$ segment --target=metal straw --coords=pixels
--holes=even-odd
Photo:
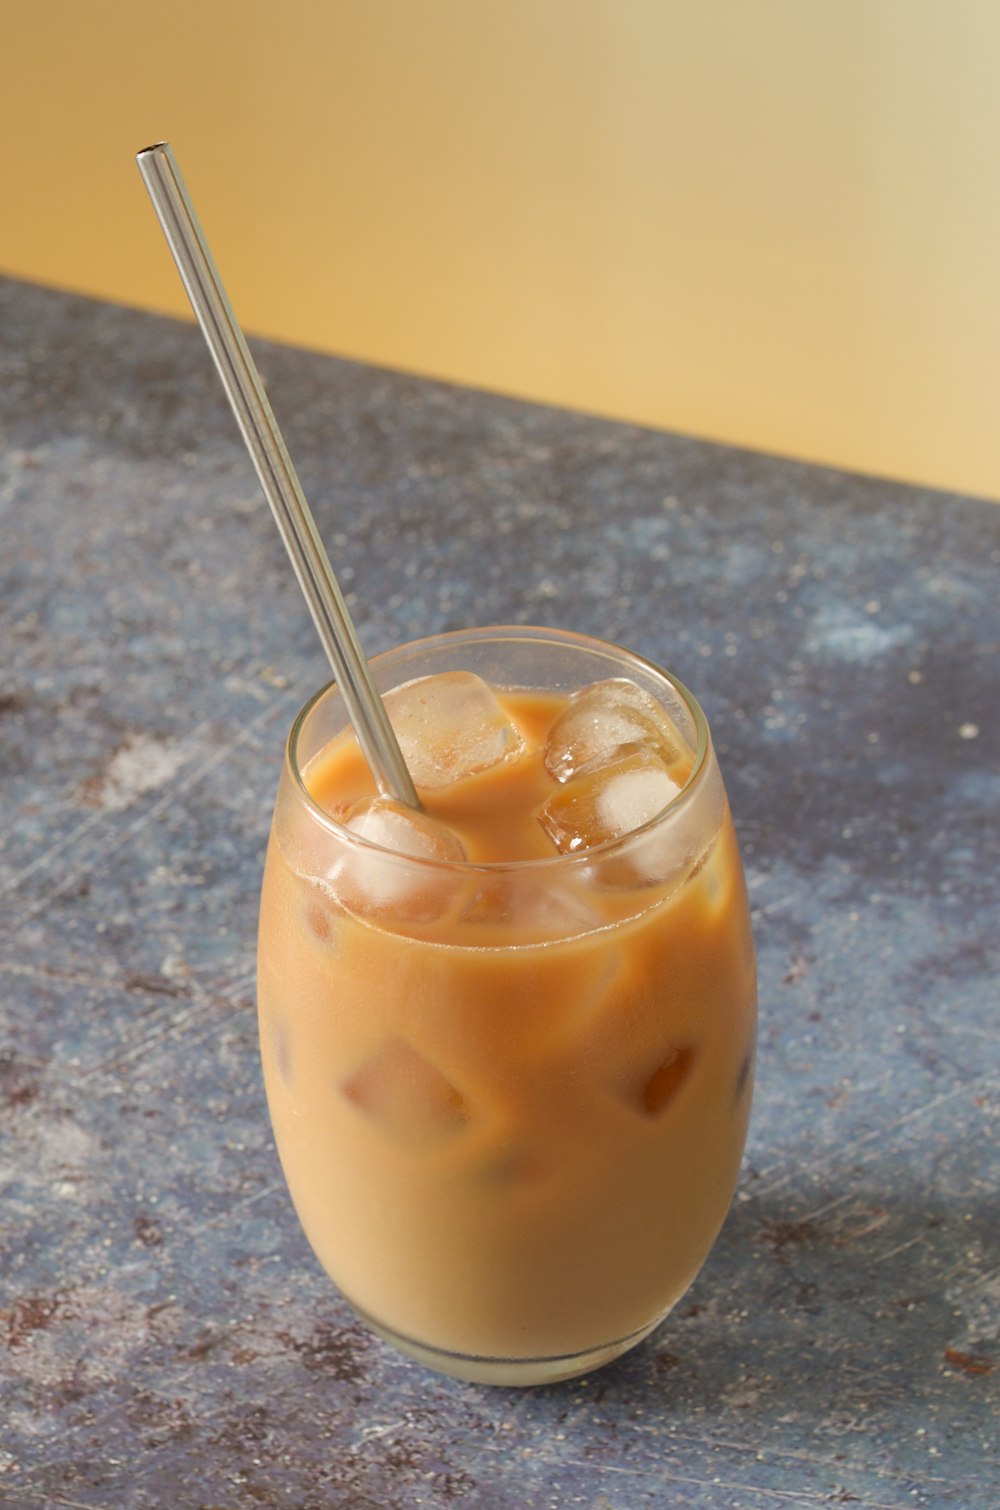
[[[362,749],[380,791],[416,808],[419,804],[414,786],[362,650],[351,618],[256,369],[226,294],[170,146],[160,142],[137,153],[137,163],[308,604]]]

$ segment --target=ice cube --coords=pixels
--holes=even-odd
[[[392,798],[381,796],[361,800],[348,811],[342,826],[367,842],[362,845],[344,846],[328,878],[336,897],[352,911],[388,914],[403,921],[431,921],[446,911],[457,882],[442,865],[466,860],[463,844],[446,826]]]
[[[604,925],[607,920],[569,877],[563,883],[550,876],[536,876],[528,871],[496,877],[483,876],[474,886],[459,916],[478,943],[500,942],[526,945],[580,936]]]
[[[311,881],[305,884],[307,888],[303,905],[305,924],[310,935],[320,944],[329,945],[333,941],[336,924],[336,913],[329,894],[321,883]]]
[[[406,763],[417,787],[437,789],[518,757],[526,746],[522,736],[505,714],[492,689],[478,675],[463,671],[452,671],[416,680],[388,692],[383,700]]]
[[[548,1172],[546,1165],[536,1149],[529,1145],[509,1144],[498,1147],[472,1169],[473,1178],[491,1192],[515,1195],[536,1191]]]
[[[648,1067],[634,1071],[625,1079],[620,1079],[615,1092],[629,1108],[643,1117],[653,1120],[660,1117],[674,1101],[688,1080],[696,1060],[696,1050],[688,1044],[670,1043],[662,1049],[655,1060],[647,1062]]]
[[[443,824],[425,814],[392,798],[379,796],[362,799],[348,810],[343,826],[374,845],[412,858],[446,861],[465,860],[465,852],[457,836]]]
[[[644,1081],[639,1092],[638,1107],[649,1118],[658,1117],[675,1097],[690,1073],[694,1056],[693,1050],[688,1046],[672,1047],[653,1071]]]
[[[266,1027],[267,1043],[280,1076],[286,1086],[291,1086],[293,1065],[290,1027],[285,1019],[274,1014],[269,1014]]]
[[[716,918],[727,903],[736,880],[732,858],[728,845],[720,842],[719,834],[715,836],[693,865],[689,877],[690,882],[697,881],[704,895],[706,912]]]
[[[734,1095],[734,1101],[739,1102],[752,1084],[754,1072],[755,1051],[753,1043],[745,1052],[741,1061],[737,1077]]]
[[[680,791],[680,786],[670,775],[662,759],[649,749],[634,744],[624,746],[608,764],[589,765],[565,782],[547,801],[538,813],[539,821],[561,853],[576,853],[624,836],[656,817]]]
[[[368,1117],[388,1136],[405,1142],[425,1142],[459,1131],[469,1121],[469,1108],[460,1091],[428,1060],[404,1039],[394,1038],[387,1041],[340,1086],[342,1093],[355,1108]]]
[[[560,782],[568,781],[582,768],[598,762],[607,763],[621,746],[637,744],[656,752],[665,766],[670,767],[692,757],[690,747],[662,705],[650,694],[629,679],[615,678],[592,684],[576,693],[549,733],[545,761],[549,773]]]

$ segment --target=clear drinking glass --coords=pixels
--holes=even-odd
[[[587,772],[560,785],[542,765],[546,728],[569,694],[595,683],[633,683],[656,700],[675,736],[671,771],[679,789],[656,816],[619,837],[560,854],[531,817],[541,848],[524,860],[402,855],[345,826],[344,808],[360,778],[343,701],[332,685],[308,702],[290,731],[263,881],[259,944],[259,1010],[263,1071],[277,1144],[294,1206],[319,1260],[360,1317],[398,1349],[443,1372],[489,1384],[535,1384],[582,1374],[630,1349],[661,1321],[696,1277],[723,1222],[737,1178],[750,1110],[756,1019],[755,967],[745,883],[728,805],[705,718],[694,698],[664,671],[625,650],[580,635],[521,627],[460,631],[402,646],[371,663],[380,692],[441,672],[472,671],[492,685],[518,733],[519,752],[443,793],[455,812],[476,804],[490,809],[497,848],[516,843],[515,800],[576,821],[575,791],[588,792]],[[641,736],[614,753],[627,770],[645,770]],[[443,794],[423,790],[425,809],[434,814]]]

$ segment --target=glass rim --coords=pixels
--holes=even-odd
[[[693,764],[684,785],[668,803],[644,823],[626,833],[580,851],[514,860],[493,861],[445,860],[411,855],[380,845],[349,829],[321,807],[309,792],[296,751],[308,720],[326,698],[340,696],[337,679],[330,679],[309,696],[294,719],[285,743],[284,764],[294,784],[295,794],[316,821],[340,842],[441,874],[498,874],[518,872],[544,873],[556,869],[564,871],[585,867],[597,859],[602,861],[624,851],[690,806],[707,770],[711,739],[708,721],[696,697],[677,677],[655,662],[616,643],[576,631],[529,625],[505,625],[452,629],[404,642],[369,658],[373,670],[403,653],[418,655],[436,646],[463,643],[501,643],[505,640],[532,641],[599,652],[633,665],[670,687],[693,718],[697,738]],[[343,728],[351,728],[348,717]]]

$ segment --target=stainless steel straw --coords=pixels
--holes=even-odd
[[[303,591],[364,754],[380,791],[412,806],[419,806],[414,786],[362,650],[348,610],[254,364],[226,294],[170,146],[160,142],[137,153],[138,166]]]

